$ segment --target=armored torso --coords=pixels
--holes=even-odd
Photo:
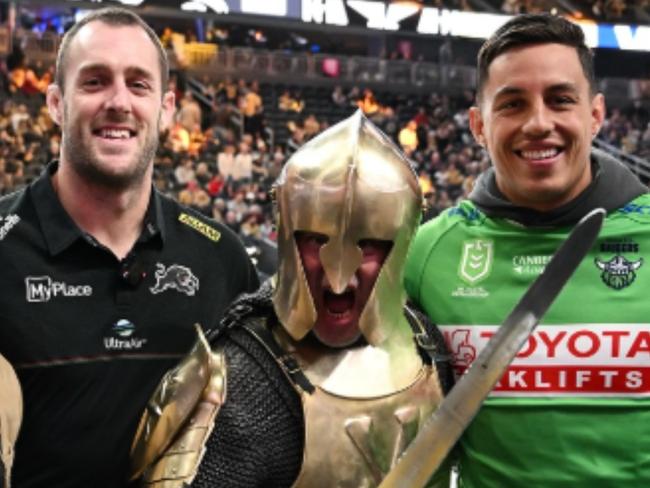
[[[366,344],[340,350],[324,349],[316,345],[314,341],[304,340],[298,345],[279,329],[275,331],[275,337],[282,348],[294,358],[313,388],[307,390],[294,381],[302,400],[305,429],[303,461],[300,473],[293,486],[297,488],[320,486],[343,488],[360,488],[377,486],[415,436],[423,423],[442,400],[443,393],[435,366],[423,362],[413,340],[401,350],[389,352]]]
[[[432,412],[442,397],[437,375],[430,366],[423,366],[413,383],[403,390],[373,398],[348,398],[329,393],[318,386],[312,394],[305,392],[301,394],[304,409],[305,439],[303,462],[300,474],[293,486],[297,488],[320,486],[343,488],[363,488],[376,486],[396,462],[397,458],[411,441],[424,421]]]

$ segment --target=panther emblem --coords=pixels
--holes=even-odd
[[[167,267],[161,263],[157,263],[155,272],[156,284],[149,289],[153,294],[157,294],[169,289],[174,289],[189,296],[194,296],[199,288],[199,281],[189,268],[177,264],[173,264]]]

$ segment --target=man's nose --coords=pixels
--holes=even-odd
[[[107,99],[105,103],[105,109],[120,112],[130,112],[130,92],[125,83],[116,82],[110,91]]]
[[[542,101],[531,106],[524,124],[523,129],[524,133],[534,136],[547,135],[553,128],[553,115]]]

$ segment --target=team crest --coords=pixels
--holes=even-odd
[[[606,285],[616,290],[620,290],[627,287],[633,283],[636,277],[636,271],[643,265],[643,257],[635,261],[630,261],[621,255],[616,255],[608,261],[603,261],[598,258],[594,260],[597,267],[602,271],[601,278]]]
[[[493,261],[493,241],[480,239],[476,239],[469,241],[464,241],[463,247],[462,256],[458,273],[461,279],[471,285],[479,282],[486,278],[490,273]]]
[[[189,268],[178,264],[173,264],[166,268],[162,263],[157,263],[157,268],[155,273],[156,283],[150,290],[153,294],[158,294],[168,289],[176,290],[189,296],[194,296],[199,288],[199,281]]]

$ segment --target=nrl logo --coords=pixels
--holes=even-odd
[[[618,255],[607,261],[601,261],[598,257],[594,260],[597,267],[602,271],[601,278],[606,285],[616,290],[620,290],[627,287],[632,284],[636,277],[636,271],[643,265],[643,258],[640,258],[636,261],[630,261],[623,256]]]
[[[194,296],[199,288],[199,281],[189,268],[177,264],[173,264],[166,268],[161,262],[156,264],[157,269],[155,273],[156,283],[150,290],[153,294],[157,294],[169,289],[174,289],[189,296]]]
[[[480,239],[468,241],[464,241],[463,247],[462,256],[458,273],[459,277],[464,281],[471,285],[479,282],[486,278],[490,273],[493,261],[493,241]]]

